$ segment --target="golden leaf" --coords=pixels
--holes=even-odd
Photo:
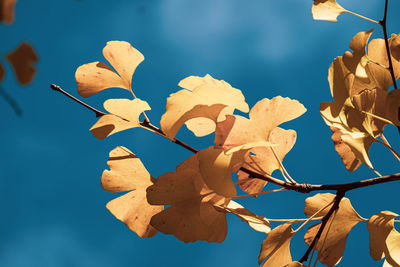
[[[84,97],[88,97],[109,88],[121,88],[131,91],[132,76],[138,65],[144,60],[144,56],[127,42],[121,41],[109,41],[103,50],[103,55],[116,71],[115,73],[110,67],[100,62],[95,62],[82,65],[76,71],[75,76],[77,83],[79,94]]]
[[[7,60],[9,61],[13,69],[18,81],[22,85],[26,85],[30,83],[33,79],[36,73],[36,69],[34,65],[38,60],[38,57],[34,49],[30,44],[26,42],[22,42],[15,50],[6,55]]]
[[[259,256],[259,265],[266,259],[267,259],[261,267],[281,267],[286,265],[292,262],[290,251],[290,241],[295,233],[292,228],[290,223],[285,223],[275,228],[268,234],[266,238],[262,243],[262,244]]]
[[[146,110],[150,110],[148,103],[137,98],[133,100],[125,99],[110,99],[104,102],[104,108],[111,113],[101,116],[97,122],[92,126],[90,130],[95,137],[99,139],[103,139],[115,133],[128,129],[137,127],[141,127],[139,119],[140,114]]]
[[[206,186],[200,173],[198,154],[194,154],[177,167],[175,172],[170,172],[163,175],[159,176],[154,185],[150,186],[147,190],[147,196],[149,203],[156,205],[171,205],[162,212],[154,215],[150,224],[160,231],[166,234],[172,234],[180,240],[186,242],[193,242],[201,240],[212,242],[223,242],[227,233],[227,225],[225,212],[217,211],[216,206],[226,205],[229,200],[216,194]]]
[[[318,256],[320,262],[328,266],[334,266],[341,260],[345,247],[347,237],[352,228],[359,222],[363,220],[353,208],[348,198],[343,198],[339,204],[339,208],[329,219],[315,247],[319,251]],[[318,194],[305,200],[305,206],[304,213],[309,217],[313,215],[322,208],[326,206],[334,200],[335,195],[328,193],[323,194]],[[310,245],[314,239],[321,225],[321,222],[310,227],[307,231],[304,237],[305,242]],[[319,213],[319,216],[323,216],[327,214],[331,206],[330,206]]]
[[[285,156],[293,147],[296,141],[296,132],[293,130],[287,130],[277,127],[270,132],[269,141],[274,147],[257,147],[250,150],[253,155],[249,154],[246,158],[243,167],[259,173],[266,173],[270,176],[275,170],[280,169],[280,165],[274,155],[272,148],[273,148],[279,159],[282,162]],[[267,182],[259,179],[253,179],[240,183],[239,186],[242,190],[250,194],[257,193],[261,191]],[[245,172],[239,170],[237,174],[239,181],[244,180],[249,178],[249,175]]]
[[[124,223],[134,232],[140,237],[153,237],[157,232],[150,224],[151,217],[155,214],[163,210],[163,206],[148,204],[146,197],[146,188],[152,184],[152,178],[143,165],[139,158],[125,147],[118,147],[111,151],[107,164],[111,170],[105,170],[102,175],[101,180],[102,187],[109,192],[121,192],[134,190],[113,200],[108,202],[106,206],[115,217]]]
[[[167,100],[166,111],[162,117],[160,123],[162,129],[168,138],[173,139],[181,127],[185,123],[192,132],[197,136],[203,136],[214,132],[215,128],[215,123],[224,119],[226,114],[232,114],[234,109],[237,109],[244,112],[248,112],[248,106],[245,101],[244,97],[240,90],[234,88],[229,84],[222,80],[217,80],[208,75],[203,77],[191,76],[182,80],[178,85],[184,89],[170,95]]]
[[[383,211],[375,215],[371,216],[367,222],[367,228],[369,232],[369,238],[370,254],[372,258],[376,261],[378,261],[384,258],[384,254],[386,247],[386,240],[391,231],[394,229],[394,218],[400,215],[387,211]]]
[[[345,9],[336,2],[336,0],[314,0],[314,2],[312,8],[312,14],[314,19],[316,20],[320,20],[337,21],[337,17],[341,14],[345,12],[347,12],[347,10]]]

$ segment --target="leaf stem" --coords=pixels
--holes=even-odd
[[[379,24],[380,24],[379,22],[369,18],[353,12],[352,11],[346,10],[347,13],[354,15],[358,17],[374,23]]]
[[[285,178],[285,174],[289,180],[294,184],[298,183],[289,175],[289,174],[283,165],[282,161],[281,161],[276,152],[274,148],[274,147],[271,146],[270,148],[272,151],[276,160],[277,160],[284,175],[283,175]]]
[[[379,139],[375,139],[375,141],[383,145],[391,151],[394,156],[395,156],[398,161],[400,161],[400,156],[390,145],[386,139],[383,135],[382,133],[381,137],[384,142],[380,141]]]

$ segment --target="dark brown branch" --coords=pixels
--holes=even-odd
[[[395,89],[398,89],[395,76],[394,71],[390,50],[388,39],[386,22],[387,20],[387,14],[388,4],[388,0],[385,0],[385,4],[384,15],[383,19],[379,21],[379,23],[381,26],[383,31],[385,43],[386,51],[388,59],[389,65],[389,71],[391,75],[393,83]]]
[[[320,227],[312,242],[303,256],[299,261],[300,263],[304,262],[308,260],[309,255],[316,245],[319,240],[326,225],[330,218],[337,209],[338,211],[340,202],[344,196],[346,191],[342,190],[341,190],[339,191],[338,191],[335,197],[335,200],[332,206],[326,215],[322,218]]]
[[[268,177],[261,174],[242,167],[240,170],[248,174],[250,178],[260,179],[285,188],[294,191],[302,193],[309,193],[313,191],[342,191],[347,192],[347,191],[377,184],[395,181],[400,180],[400,173],[391,175],[373,178],[351,183],[341,184],[335,184],[319,185],[307,184],[289,183],[272,177]],[[62,93],[92,111],[95,112],[97,117],[105,115],[106,113],[101,112],[69,94],[56,85],[52,83],[51,88]],[[140,123],[142,127],[147,128],[161,136],[168,139],[163,131],[159,128],[153,125],[146,120]],[[170,140],[176,144],[194,153],[198,153],[198,150],[175,138]]]
[[[96,117],[100,117],[106,114],[106,113],[100,111],[83,102],[65,91],[59,86],[51,83],[50,88],[63,94],[80,104],[92,111],[95,112],[96,116]]]

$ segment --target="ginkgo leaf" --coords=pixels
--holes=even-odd
[[[319,252],[318,257],[320,262],[328,266],[334,266],[341,260],[345,247],[347,237],[352,228],[359,222],[363,220],[353,208],[348,198],[344,198],[340,201],[338,210],[331,216],[326,225],[315,247]],[[333,201],[335,197],[335,195],[328,193],[323,194],[318,194],[305,200],[305,206],[304,213],[310,217]],[[311,226],[307,231],[304,237],[305,242],[310,245],[314,239],[322,223],[318,223],[318,224]],[[331,206],[330,206],[319,212],[319,215],[322,216],[326,215]]]
[[[104,190],[111,192],[121,192],[134,190],[113,200],[108,202],[106,206],[115,217],[127,225],[133,232],[137,233],[139,237],[151,237],[158,232],[150,225],[150,221],[153,215],[163,210],[163,206],[157,205],[152,205],[147,202],[146,195],[146,188],[152,184],[152,178],[145,168],[140,159],[125,147],[118,147],[110,152],[109,159],[107,163],[110,169],[103,172],[101,179],[101,183]]]
[[[385,67],[389,66],[388,56],[387,55],[385,41],[386,40],[378,38],[371,40],[368,46],[368,56],[371,61],[379,64]],[[399,44],[399,39],[398,35],[393,34],[388,41],[391,52],[392,64],[396,80],[400,77],[400,59],[398,55],[399,47],[398,42]],[[387,71],[381,75],[385,74],[390,76],[390,72]],[[393,82],[390,78],[390,86]]]
[[[22,85],[26,85],[30,83],[33,79],[36,73],[36,69],[34,65],[38,60],[38,57],[34,49],[30,44],[26,42],[22,42],[15,50],[6,55],[7,60],[9,61],[13,69],[18,81]]]
[[[103,55],[116,71],[115,73],[110,67],[100,62],[95,62],[82,65],[76,71],[75,76],[77,83],[79,94],[84,97],[88,97],[109,88],[122,88],[131,91],[132,77],[138,65],[144,60],[144,56],[127,42],[121,41],[109,41],[103,50]]]
[[[237,146],[249,143],[254,143],[262,141],[268,141],[271,131],[279,125],[283,123],[294,119],[302,115],[306,110],[304,106],[296,100],[292,100],[278,96],[270,100],[266,98],[256,103],[249,113],[249,119],[236,115],[235,116],[229,115],[226,116],[226,120],[218,123],[214,140],[216,147],[221,147],[227,150]]]
[[[370,217],[367,222],[367,227],[369,234],[369,240],[370,254],[372,258],[376,261],[380,260],[384,257],[384,253],[386,248],[386,240],[391,231],[394,229],[394,218],[399,215],[389,211],[383,211],[379,213]]]
[[[390,232],[386,239],[386,245],[385,254],[386,258],[383,267],[388,267],[393,266],[397,267],[400,266],[400,234],[394,227]]]
[[[358,77],[363,78],[367,78],[367,73],[366,75],[365,67],[368,61],[366,54],[367,54],[366,48],[369,39],[374,29],[372,29],[366,32],[360,32],[355,35],[349,44],[350,49],[352,49],[353,53],[347,51],[343,56],[343,62],[346,67],[350,72],[355,74]]]
[[[5,74],[5,70],[2,64],[0,62],[0,84],[4,78]]]
[[[236,196],[236,189],[234,184],[232,180],[231,173],[236,172],[240,167],[244,161],[244,157],[248,150],[245,150],[240,153],[236,153],[228,155],[224,153],[224,150],[212,147],[207,148],[198,152],[199,169],[203,179],[207,186],[218,194],[222,196],[229,197]]]
[[[347,170],[351,172],[355,171],[361,164],[362,162],[358,160],[356,156],[352,150],[342,139],[343,132],[339,129],[334,127],[330,127],[333,133],[331,138],[333,139],[335,149],[341,158]]]
[[[267,259],[261,267],[281,267],[292,262],[290,251],[290,241],[295,233],[292,228],[290,223],[285,223],[275,228],[268,234],[266,238],[262,243],[262,244],[259,256],[259,265],[266,259]]]
[[[250,150],[251,154],[246,157],[243,167],[259,173],[264,173],[271,175],[275,170],[280,169],[280,164],[274,155],[272,150],[273,148],[281,163],[285,156],[293,147],[296,141],[296,132],[293,130],[287,130],[277,127],[270,132],[269,140],[273,147],[257,147]],[[237,174],[239,181],[247,180],[239,183],[239,187],[244,191],[250,194],[257,193],[261,191],[267,182],[259,179],[246,180],[250,177],[248,173],[239,170]]]
[[[385,126],[387,125],[388,121],[385,117],[386,117],[388,91],[377,88],[371,90],[367,89],[353,96],[352,101],[355,108],[363,113],[358,115],[363,120],[362,124],[365,130],[373,137],[380,136],[383,132]]]
[[[248,223],[250,227],[257,231],[267,233],[267,234],[271,231],[271,227],[269,222],[266,218],[262,216],[258,216],[248,210],[238,203],[232,200],[231,200],[227,206],[218,206],[218,208],[220,208],[227,212],[231,213],[235,215],[241,219],[243,221]]]
[[[386,109],[386,116],[394,125],[399,126],[400,126],[400,91],[399,89],[395,89],[391,91],[390,91],[387,96],[385,105]]]
[[[13,23],[14,19],[14,14],[15,4],[17,0],[0,0],[0,22],[3,22],[9,24]]]
[[[95,137],[99,139],[103,139],[115,133],[131,128],[140,127],[140,123],[139,118],[140,114],[146,110],[150,110],[150,107],[147,102],[146,102],[137,98],[133,100],[125,99],[110,99],[104,102],[104,107],[110,114],[103,115],[91,128],[90,130]]]
[[[312,8],[312,14],[314,19],[316,20],[320,20],[337,21],[337,17],[341,14],[348,11],[341,6],[335,1],[337,0],[314,0],[314,2]]]
[[[216,206],[226,205],[229,200],[217,195],[211,190],[207,186],[204,182],[200,173],[198,154],[194,154],[177,167],[175,172],[170,172],[158,177],[154,184],[147,189],[147,198],[150,203],[156,205],[169,205],[171,206],[154,216],[151,221],[151,225],[160,231],[166,234],[172,234],[180,240],[186,242],[194,242],[200,240],[211,242],[223,242],[227,233],[227,225],[225,212],[217,211]]]
[[[240,90],[234,88],[229,84],[222,80],[217,80],[209,75],[203,77],[191,76],[182,80],[178,85],[184,89],[170,95],[167,100],[166,111],[162,117],[160,123],[162,129],[168,138],[173,139],[184,123],[189,122],[187,126],[197,136],[202,136],[211,133],[215,130],[215,123],[224,119],[226,114],[232,114],[234,109],[237,109],[244,112],[248,112],[248,106],[245,101],[244,97]]]

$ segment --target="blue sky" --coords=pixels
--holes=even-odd
[[[140,239],[112,216],[105,208],[105,204],[116,196],[101,189],[100,180],[101,172],[105,169],[109,151],[118,145],[126,146],[140,157],[152,175],[157,176],[169,171],[190,155],[187,151],[155,135],[136,129],[124,132],[101,141],[94,138],[88,130],[96,120],[92,113],[49,89],[49,84],[55,83],[77,96],[74,74],[77,67],[85,63],[104,60],[101,51],[108,40],[126,40],[145,55],[145,60],[134,73],[133,88],[138,97],[148,102],[153,109],[147,114],[155,125],[165,111],[166,97],[179,89],[177,85],[180,80],[191,75],[203,76],[207,73],[242,90],[250,107],[262,98],[280,95],[299,100],[309,110],[301,117],[282,126],[298,131],[297,143],[284,162],[287,169],[297,181],[309,183],[343,183],[371,177],[375,174],[363,166],[354,173],[348,173],[333,148],[330,131],[319,115],[319,102],[331,101],[327,77],[328,68],[334,58],[348,50],[348,43],[357,32],[377,28],[372,38],[381,37],[382,33],[375,25],[347,14],[340,16],[338,23],[313,21],[311,14],[312,1],[298,0],[269,1],[263,0],[244,1],[236,0],[118,0],[114,1],[74,0],[42,1],[19,1],[16,6],[16,21],[10,26],[0,24],[0,61],[6,68],[6,77],[1,85],[18,103],[23,111],[23,117],[17,117],[4,100],[0,98],[1,121],[0,200],[2,204],[2,214],[0,222],[0,266],[218,266],[256,266],[260,245],[265,236],[252,230],[238,219],[228,216],[229,229],[226,241],[221,244],[210,244],[203,242],[185,244],[170,236],[159,234],[150,239]],[[240,202],[252,211],[269,218],[303,218],[304,195],[291,192],[282,192]],[[399,212],[395,196],[397,184],[353,191],[348,196],[359,213],[366,218],[384,209]],[[37,65],[38,73],[33,83],[25,87],[19,86],[4,56],[23,41],[28,41],[35,47],[40,59]],[[381,266],[369,259],[368,238],[365,224],[359,223],[351,233],[341,266]],[[346,8],[378,20],[383,14],[383,0],[341,0],[341,4]],[[370,157],[376,167],[383,175],[398,172],[398,164],[388,151],[374,144]],[[390,1],[388,24],[389,32],[399,32],[400,24],[397,15],[400,5],[399,1]],[[88,99],[88,103],[100,108],[104,99],[130,96],[125,92],[113,89]],[[212,137],[197,139],[182,129],[177,136],[197,148],[204,148],[212,144]],[[300,258],[306,249],[301,235],[295,236],[291,246],[294,260]],[[396,129],[387,129],[386,134],[394,148],[400,145]]]

